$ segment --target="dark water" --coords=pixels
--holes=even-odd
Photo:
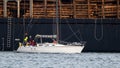
[[[0,52],[0,68],[120,68],[120,53],[89,53],[73,54],[48,54],[32,53],[23,53],[7,52]]]

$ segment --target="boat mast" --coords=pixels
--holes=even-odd
[[[23,16],[23,40],[25,37],[25,32],[26,34],[25,25],[25,16]],[[25,0],[24,1],[24,14],[25,12]]]
[[[57,33],[57,37],[56,40],[58,44],[59,41],[59,21],[58,17],[59,19],[58,14],[59,16],[58,11],[58,0],[56,0],[56,23],[57,27],[57,31],[56,35]]]

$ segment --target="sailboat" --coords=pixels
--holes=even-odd
[[[19,43],[19,48],[18,46],[17,52],[30,52],[45,53],[81,53],[85,46],[85,42],[83,43],[84,42],[79,42],[65,43],[63,44],[59,42],[59,28],[58,13],[58,0],[56,0],[56,23],[57,29],[56,27],[57,33],[56,35],[42,35],[38,34],[34,37],[37,38],[39,38],[41,42],[40,43],[36,43],[36,45],[34,46],[27,46],[21,43]],[[48,42],[42,42],[43,37],[44,38],[48,38],[53,39],[53,42],[52,43]],[[54,40],[55,39],[57,40]]]

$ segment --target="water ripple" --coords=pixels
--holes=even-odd
[[[0,52],[0,68],[120,68],[120,53],[89,53],[73,54],[48,54],[32,53],[22,53],[6,52]]]

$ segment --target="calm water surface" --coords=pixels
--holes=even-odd
[[[89,53],[73,54],[48,54],[32,53],[23,53],[7,52],[0,52],[0,68],[120,68],[120,53]]]

